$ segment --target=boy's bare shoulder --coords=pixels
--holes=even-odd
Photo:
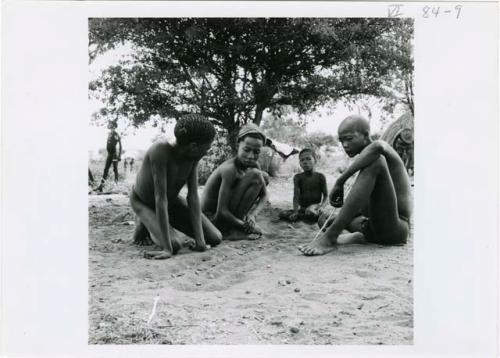
[[[152,160],[165,159],[166,157],[167,159],[170,154],[172,149],[172,145],[169,142],[165,141],[160,141],[162,142],[157,142],[150,146],[150,147],[147,151],[146,155]]]
[[[293,181],[296,186],[299,182],[300,182],[303,175],[302,174],[304,173],[298,173],[293,176]]]
[[[216,170],[215,172],[219,174],[224,176],[237,174],[236,173],[237,170],[234,162],[234,158],[231,158],[222,163]]]

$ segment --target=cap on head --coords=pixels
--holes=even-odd
[[[194,142],[197,143],[208,143],[212,142],[216,134],[215,128],[209,120],[203,116],[198,114],[189,114],[181,117],[177,122],[174,129],[174,134],[178,143],[182,145]]]
[[[362,134],[369,136],[370,132],[370,126],[368,121],[363,117],[359,115],[350,115],[341,122],[339,127],[338,132],[349,130],[350,131],[355,131]]]
[[[243,126],[240,130],[237,137],[237,142],[244,140],[244,138],[248,136],[260,139],[262,139],[264,145],[266,142],[266,137],[264,133],[262,132],[258,126],[252,123]]]

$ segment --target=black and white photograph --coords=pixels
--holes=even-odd
[[[440,357],[489,358],[498,356],[499,288],[499,90],[498,3],[492,0],[412,2],[336,1],[20,1],[2,1],[0,189],[0,357],[22,357],[199,358]]]
[[[407,18],[89,18],[89,99],[92,107],[89,165],[89,344],[290,344],[411,345],[413,341],[413,239],[412,208],[414,164],[413,19]]]

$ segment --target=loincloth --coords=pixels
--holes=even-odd
[[[375,233],[371,224],[369,218],[365,217],[361,225],[361,232],[364,236],[367,242],[379,244],[384,245],[395,245],[406,244],[410,229],[410,219],[404,216],[400,215],[399,218],[405,222],[408,226],[408,230],[407,234],[398,238],[389,239],[381,237]]]

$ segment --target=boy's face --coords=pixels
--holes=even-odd
[[[350,128],[346,128],[346,129],[339,131],[338,136],[344,150],[349,157],[353,157],[362,151],[367,144],[367,136],[354,130]]]
[[[255,167],[261,151],[263,144],[263,140],[247,136],[239,142],[237,155],[238,159],[243,165],[251,167]]]
[[[315,160],[313,156],[310,152],[305,152],[299,156],[299,163],[304,172],[308,172],[314,170]]]

